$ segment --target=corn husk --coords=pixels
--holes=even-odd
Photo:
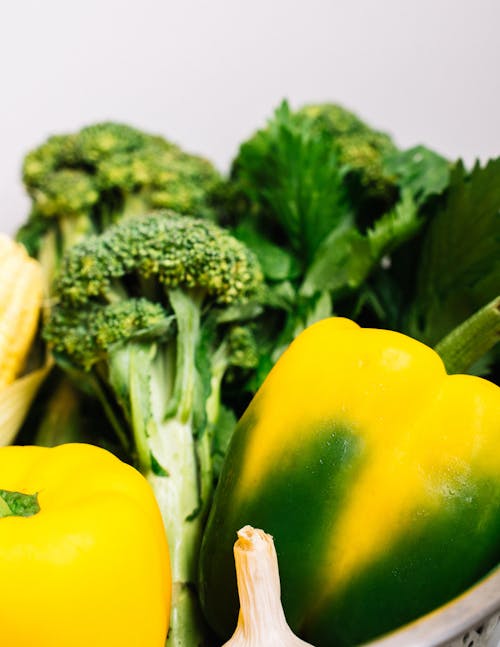
[[[47,362],[45,366],[32,372],[16,380],[0,391],[0,446],[10,445],[13,442],[28,412],[35,396],[51,368],[51,362]]]

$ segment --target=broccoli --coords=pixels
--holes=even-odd
[[[49,286],[57,273],[63,255],[73,244],[94,233],[100,233],[119,220],[159,208],[171,209],[181,213],[196,213],[199,217],[214,218],[210,194],[219,181],[219,174],[207,160],[184,152],[180,148],[160,137],[151,135],[123,124],[105,122],[89,126],[74,134],[52,136],[42,145],[26,155],[23,167],[23,181],[32,200],[32,210],[27,222],[18,233],[18,239],[25,245],[32,255],[37,256],[45,267]]]
[[[332,145],[337,152],[339,164],[346,170],[344,179],[352,202],[361,210],[380,213],[392,205],[397,197],[397,189],[394,176],[386,170],[385,159],[396,153],[397,149],[390,136],[384,133],[374,130],[358,118],[355,114],[336,104],[307,105],[296,112],[296,117],[299,122],[311,121],[314,130],[319,134],[324,133],[330,137]]]
[[[206,403],[207,423],[214,433],[217,433],[217,426],[221,413],[221,388],[224,377],[230,381],[235,378],[230,369],[245,372],[257,368],[259,357],[255,333],[248,325],[244,326],[236,323],[224,326],[219,326],[219,335],[215,336],[216,344],[213,344],[214,334],[211,335],[211,342],[207,350],[211,354],[210,390]],[[221,340],[217,339],[221,334]]]
[[[83,382],[91,386],[103,404],[122,441],[133,454],[136,464],[151,482],[161,509],[170,543],[174,590],[172,624],[168,644],[183,645],[197,644],[193,590],[197,554],[204,515],[213,485],[212,451],[214,442],[214,423],[219,414],[218,392],[223,373],[230,364],[252,365],[251,338],[242,330],[253,313],[251,301],[258,293],[262,283],[262,274],[256,258],[244,245],[219,226],[205,220],[169,212],[159,211],[130,218],[108,228],[104,233],[87,238],[68,252],[54,287],[55,303],[43,334],[61,367],[81,373]]]

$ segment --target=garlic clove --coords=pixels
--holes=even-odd
[[[240,610],[236,629],[232,637],[223,647],[313,647],[295,635],[287,624],[281,602],[281,595],[279,573],[277,556],[272,536],[259,529],[247,525],[238,531],[238,538],[234,546],[234,551],[240,606]]]

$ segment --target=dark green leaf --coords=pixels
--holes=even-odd
[[[247,245],[256,255],[266,279],[273,281],[278,281],[294,279],[300,274],[300,267],[295,257],[285,249],[273,243],[256,229],[252,222],[243,222],[236,229],[232,231],[233,235]]]
[[[454,167],[445,201],[432,220],[423,243],[423,248],[418,268],[416,297],[411,311],[410,332],[427,343],[433,345],[474,312],[497,295],[500,285],[500,158],[491,161],[483,168],[478,163],[469,175],[461,162]]]
[[[326,235],[343,220],[347,213],[345,188],[343,184],[343,173],[334,150],[331,134],[314,128],[312,119],[296,118],[285,102],[277,110],[267,129],[260,131],[243,145],[233,167],[233,179],[238,183],[240,192],[245,195],[249,203],[249,217],[257,215],[260,229],[276,243],[281,246],[284,241],[294,251],[300,263],[307,264]]]
[[[377,267],[384,255],[391,253],[395,248],[413,236],[419,229],[421,225],[416,206],[409,191],[404,191],[400,200],[392,210],[380,218],[366,235],[361,234],[357,229],[350,227],[339,228],[333,231],[320,247],[303,283],[300,294],[311,295],[317,291],[326,290],[335,293],[359,288],[373,270]]]

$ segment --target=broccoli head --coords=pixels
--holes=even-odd
[[[325,133],[330,136],[332,145],[336,150],[339,162],[346,170],[345,181],[348,187],[351,200],[360,208],[382,210],[393,204],[397,196],[397,190],[394,177],[386,171],[385,160],[398,151],[389,135],[373,129],[347,109],[335,104],[306,105],[296,112],[297,119],[312,122],[312,127],[319,133]]]
[[[125,218],[159,208],[173,209],[179,213],[195,213],[199,217],[214,219],[211,203],[211,192],[220,179],[217,171],[207,160],[187,153],[161,137],[148,134],[124,124],[105,122],[89,126],[74,134],[53,136],[39,147],[26,155],[23,167],[23,181],[32,201],[32,211],[27,223],[19,230],[18,239],[50,269],[49,284],[57,272],[63,255],[71,246],[89,234],[102,232],[111,225]]]

